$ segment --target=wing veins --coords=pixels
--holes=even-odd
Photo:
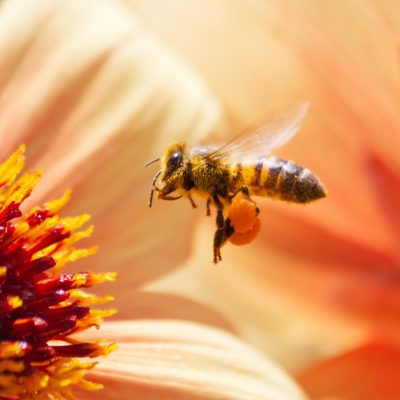
[[[305,115],[309,106],[308,102],[302,102],[297,104],[286,112],[280,115],[274,117],[256,126],[252,126],[241,132],[217,149],[207,154],[207,158],[214,160],[226,159],[228,161],[240,161],[247,157],[252,157],[267,156],[290,140],[295,134],[299,130],[301,122]]]

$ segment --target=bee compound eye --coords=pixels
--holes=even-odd
[[[176,152],[172,154],[171,154],[168,159],[168,164],[172,166],[176,167],[180,165],[182,160],[182,153],[180,152]]]

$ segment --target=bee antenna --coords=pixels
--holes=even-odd
[[[162,170],[159,170],[155,176],[153,180],[152,187],[151,191],[150,192],[149,203],[148,204],[150,208],[152,207],[153,195],[155,190],[158,190],[155,184],[158,178],[162,172]]]
[[[149,167],[147,166],[151,165],[156,162],[160,161],[160,157],[159,157],[155,159],[146,163],[144,166],[145,167]]]

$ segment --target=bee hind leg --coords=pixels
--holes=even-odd
[[[230,196],[230,200],[231,200],[239,193],[241,193],[247,197],[250,197],[250,193],[249,188],[245,185],[243,185],[235,192],[231,195]]]
[[[223,225],[223,229],[218,227],[215,233],[214,240],[214,259],[213,261],[215,264],[219,262],[217,261],[222,261],[220,250],[223,245],[226,241],[235,231],[233,227],[229,218],[225,218]]]
[[[250,196],[249,188],[245,185],[243,185],[240,189],[239,191],[244,195],[249,196]]]
[[[213,261],[216,265],[220,261],[222,261],[221,253],[220,249],[226,240],[225,233],[225,220],[223,214],[223,205],[219,200],[217,195],[213,195],[213,200],[217,208],[217,213],[216,222],[217,228],[214,235],[213,252],[214,256]]]
[[[233,226],[231,224],[230,217],[226,218],[224,225],[224,243],[235,231],[235,230]]]

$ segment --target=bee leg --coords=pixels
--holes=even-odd
[[[194,202],[193,198],[192,198],[190,193],[188,193],[188,197],[193,209],[197,208],[198,207],[196,203]]]
[[[235,231],[234,227],[231,224],[230,217],[226,218],[224,226],[224,243]]]
[[[244,185],[240,187],[231,197],[232,200],[238,193],[242,193],[244,195],[248,197],[250,197],[250,193],[248,187],[245,185]]]
[[[162,170],[159,170],[155,176],[153,180],[152,187],[152,189],[151,189],[148,203],[149,207],[152,207],[153,197],[154,191],[159,191],[159,189],[155,186],[158,178],[162,172]]]
[[[223,229],[218,228],[215,234],[214,239],[214,263],[216,264],[217,262],[222,260],[220,252],[220,250],[223,245],[226,241],[235,231],[234,227],[231,224],[230,218],[229,217],[225,219]]]
[[[211,216],[211,212],[210,208],[211,202],[212,201],[211,198],[209,198],[207,199],[206,208],[206,216]]]
[[[243,185],[240,189],[239,191],[243,194],[247,196],[250,196],[250,193],[248,187],[245,185]]]
[[[178,200],[183,197],[181,196],[183,195],[177,196],[168,195],[164,195],[159,197],[160,199],[165,200],[171,201]]]
[[[214,247],[213,245],[214,255],[213,261],[216,265],[220,261],[222,261],[220,249],[222,245],[225,241],[225,222],[223,214],[223,205],[220,201],[217,195],[213,195],[213,200],[217,207],[217,214],[216,221],[217,229],[214,236]]]

